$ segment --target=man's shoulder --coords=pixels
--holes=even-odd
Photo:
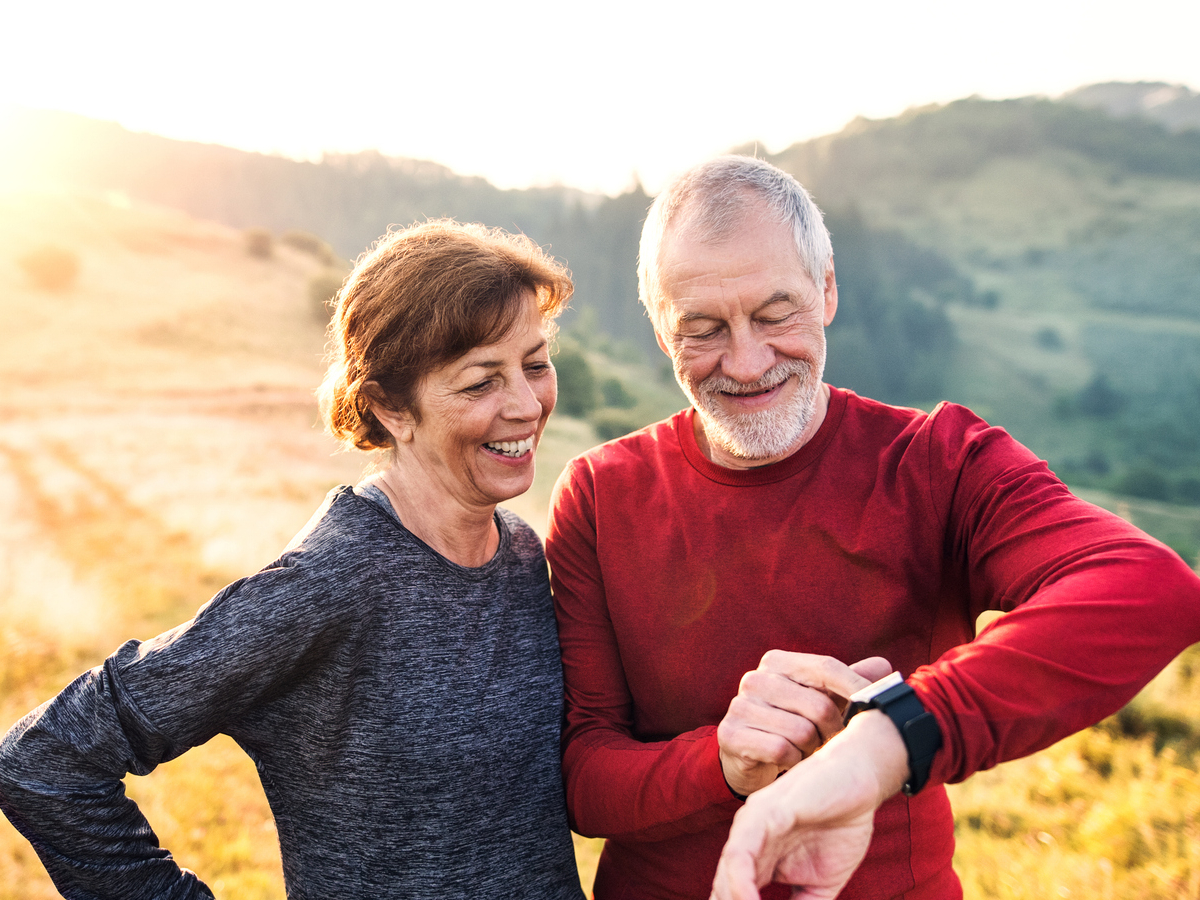
[[[931,466],[955,473],[984,458],[991,463],[1025,465],[1036,461],[1036,456],[1011,436],[1004,428],[990,424],[968,407],[948,401],[939,402],[928,410],[892,405],[844,392],[847,396],[846,410],[839,432],[839,460],[849,454],[857,458],[875,458],[884,466],[916,465],[920,468]]]
[[[832,388],[845,397],[845,414],[843,424],[855,429],[867,428],[885,434],[892,433],[897,434],[933,429],[943,432],[964,432],[980,427],[990,427],[980,416],[967,407],[948,401],[941,401],[927,410],[919,408],[892,404],[859,395],[849,390]]]

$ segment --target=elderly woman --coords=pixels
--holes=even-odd
[[[188,900],[213,896],[196,875],[177,866],[121,786],[126,772],[141,774],[222,732],[233,737],[255,761],[276,821],[288,898],[582,898],[563,803],[558,751],[562,696],[560,665],[545,561],[538,538],[524,522],[496,505],[531,487],[535,450],[557,395],[548,345],[553,319],[572,292],[568,275],[530,240],[441,220],[389,235],[359,263],[342,290],[331,330],[331,362],[320,396],[329,431],[358,449],[382,451],[380,471],[357,486],[337,488],[274,564],[220,591],[192,620],[147,642],[130,641],[12,728],[0,747],[0,806],[32,843],[62,895],[73,898]]]

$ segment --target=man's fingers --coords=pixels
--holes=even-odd
[[[758,669],[778,673],[797,683],[822,691],[831,696],[846,698],[891,671],[889,666],[882,658],[874,657],[859,662],[854,666],[864,666],[866,674],[832,657],[779,650],[772,650],[763,656]],[[877,677],[870,677],[880,668],[879,662],[888,668]]]
[[[767,764],[784,769],[790,768],[817,749],[823,742],[822,736],[812,721],[802,716],[735,697],[727,715],[718,726],[718,742],[726,752],[748,761]]]
[[[890,674],[893,670],[891,664],[885,659],[881,657],[870,657],[851,664],[850,668],[856,673],[866,679],[868,684],[875,682]]]
[[[760,900],[759,887],[771,881],[771,865],[764,857],[765,845],[768,839],[766,819],[754,812],[747,814],[745,808],[739,811],[729,837],[720,857],[710,900]]]
[[[757,717],[755,706],[769,707],[807,720],[813,724],[820,734],[820,739],[825,741],[841,728],[841,714],[838,704],[826,693],[817,688],[799,683],[784,675],[759,669],[745,674],[741,681],[738,694],[729,710],[734,713],[736,704],[740,715],[748,721],[755,721]]]
[[[754,858],[751,852],[726,849],[720,859],[710,900],[760,900],[757,882],[757,872]]]

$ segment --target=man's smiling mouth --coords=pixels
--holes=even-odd
[[[723,395],[734,398],[751,398],[764,395],[779,388],[784,382],[779,382],[769,387],[751,391],[740,392],[730,391],[720,391]]]

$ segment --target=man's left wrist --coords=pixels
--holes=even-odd
[[[852,695],[846,714],[847,722],[859,712],[868,709],[878,710],[888,718],[897,730],[905,747],[908,759],[909,775],[902,785],[903,792],[910,796],[919,792],[927,782],[935,754],[942,744],[941,731],[935,717],[927,711],[915,691],[896,672]]]

